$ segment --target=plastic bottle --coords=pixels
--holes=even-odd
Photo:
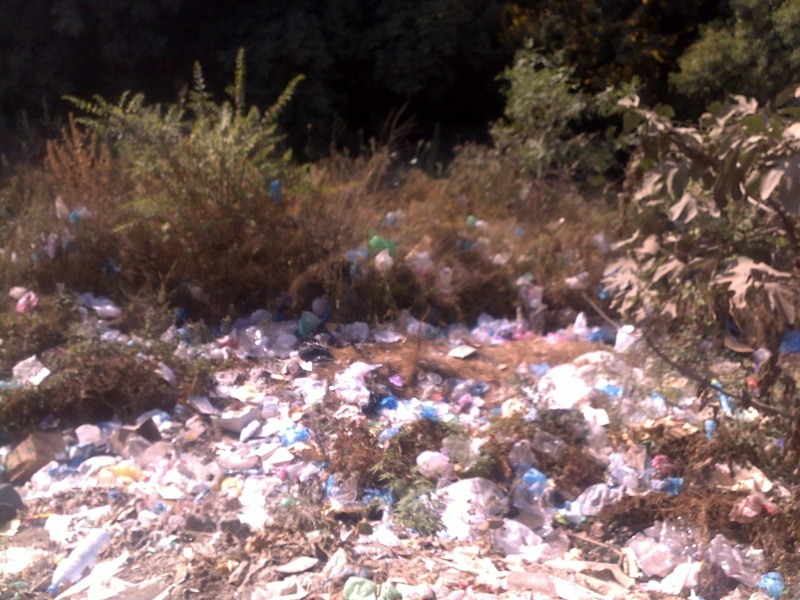
[[[74,584],[81,579],[85,569],[92,565],[101,549],[111,541],[110,535],[103,529],[92,529],[68,556],[59,563],[52,577],[52,582],[48,589],[48,593],[55,595],[62,584],[69,582]]]
[[[394,262],[389,249],[383,249],[374,257],[375,265],[379,272],[385,275],[390,271],[393,266]]]
[[[716,431],[717,427],[716,421],[713,419],[706,419],[704,422],[704,426],[705,436],[707,440],[711,439]]]

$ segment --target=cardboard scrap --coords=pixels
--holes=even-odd
[[[68,457],[66,448],[61,433],[35,432],[27,437],[12,450],[7,457],[5,465],[8,481],[15,485],[21,485],[28,481],[37,471],[53,460],[60,461],[66,461]]]

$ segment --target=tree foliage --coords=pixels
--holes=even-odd
[[[672,75],[670,79],[680,93],[707,102],[723,99],[727,94],[742,94],[754,97],[763,102],[771,98],[791,82],[789,78],[800,79],[800,0],[771,0],[767,2],[755,0],[731,0],[732,17],[717,20],[702,29],[700,38],[679,58],[680,71]]]
[[[414,118],[422,135],[431,136],[438,123],[444,134],[485,132],[486,123],[502,114],[502,100],[494,77],[510,62],[514,48],[503,39],[503,0],[383,0],[314,2],[310,0],[243,1],[232,3],[213,0],[57,0],[10,0],[0,3],[0,111],[8,117],[23,109],[36,113],[44,100],[55,110],[62,95],[118,97],[124,89],[136,89],[155,101],[171,101],[183,86],[191,85],[191,65],[197,60],[205,66],[209,91],[220,93],[240,47],[244,47],[251,62],[247,91],[252,102],[266,107],[297,74],[308,78],[281,119],[294,149],[306,150],[308,157],[327,152],[333,139],[353,147],[372,136],[380,137],[389,114],[408,102],[407,115]]]
[[[739,95],[724,105],[715,105],[693,126],[683,126],[672,121],[669,111],[642,108],[635,97],[626,100],[628,127],[638,127],[643,142],[627,181],[627,200],[635,233],[619,245],[626,253],[608,268],[605,284],[614,298],[614,306],[634,319],[684,326],[714,327],[720,333],[731,323],[752,343],[773,344],[786,326],[796,322],[800,265],[800,232],[797,225],[800,212],[797,191],[800,179],[800,109],[792,104],[799,95],[794,88],[781,95],[778,111],[760,107],[756,101]]]
[[[669,74],[677,69],[677,61],[687,46],[697,38],[697,26],[719,15],[724,4],[719,0],[519,0],[508,14],[509,27],[519,34],[530,36],[548,53],[563,51],[566,64],[575,68],[576,76],[586,90],[598,92],[609,86],[631,81],[635,76],[645,87],[641,92],[646,101],[664,100]]]
[[[617,110],[617,102],[626,92],[620,89],[609,88],[600,93],[592,94],[582,91],[579,82],[574,79],[574,68],[564,66],[559,58],[549,59],[530,45],[517,53],[513,67],[506,69],[501,77],[507,82],[505,118],[494,125],[492,135],[496,146],[507,155],[514,157],[525,171],[539,177],[552,168],[570,172],[579,172],[583,175],[599,175],[607,171],[614,162],[614,154],[623,142],[616,136],[616,128],[609,124],[608,117]],[[602,134],[592,130],[591,121],[596,118],[605,130]]]

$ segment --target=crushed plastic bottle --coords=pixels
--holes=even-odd
[[[427,276],[432,273],[434,266],[433,262],[428,251],[413,251],[406,256],[406,260],[417,275],[423,277]]]
[[[508,458],[509,463],[516,473],[524,473],[533,467],[537,462],[536,458],[531,450],[530,441],[525,439],[515,443],[510,452]]]
[[[400,333],[395,331],[387,330],[377,331],[374,334],[375,341],[379,343],[390,344],[399,342],[403,340],[404,336]]]
[[[448,457],[439,452],[428,451],[424,451],[417,456],[416,463],[421,474],[426,477],[432,479],[438,479],[452,472],[453,468]]]
[[[763,550],[755,550],[750,547],[735,547],[723,534],[717,534],[706,547],[705,557],[710,563],[718,565],[728,577],[735,579],[748,586],[755,587],[759,580],[758,573],[762,570],[764,563]]]
[[[51,584],[48,588],[48,593],[56,595],[61,585],[68,582],[75,583],[81,579],[86,568],[91,566],[99,553],[111,540],[110,535],[103,529],[94,529],[78,544],[68,556],[59,563],[52,577]]]
[[[765,348],[759,348],[751,354],[751,359],[753,362],[753,371],[758,372],[763,364],[769,360],[772,356],[772,352]]]
[[[636,345],[640,338],[639,334],[636,332],[636,328],[631,325],[623,325],[617,332],[614,348],[617,353],[625,353],[627,352]]]
[[[558,460],[565,449],[567,445],[562,439],[546,432],[540,429],[537,429],[531,442],[531,448],[534,450],[546,455],[554,460]]]
[[[672,496],[678,495],[682,489],[684,483],[683,478],[674,477],[670,477],[662,480],[654,479],[651,482],[651,490],[663,492]]]
[[[589,334],[590,333],[585,313],[580,312],[577,316],[573,325],[572,331],[574,336],[579,340],[584,341],[588,340]]]
[[[342,326],[342,334],[346,341],[360,343],[366,342],[369,338],[370,330],[368,324],[363,322],[356,322]]]
[[[121,309],[113,303],[110,299],[103,297],[96,297],[90,293],[86,293],[78,296],[78,298],[87,308],[91,308],[102,319],[114,319],[119,317],[122,313]]]
[[[707,440],[711,440],[715,433],[717,428],[717,422],[713,419],[706,419],[704,422],[704,426],[705,436]]]
[[[725,414],[729,415],[733,414],[734,409],[734,405],[732,399],[721,391],[722,385],[720,381],[716,379],[711,380],[712,387],[716,388],[715,393],[719,401],[720,406]]]
[[[670,548],[666,545],[658,542],[642,534],[637,534],[628,541],[627,545],[633,552],[640,568],[649,576],[665,577],[674,569],[678,561]]]
[[[565,515],[567,522],[579,522],[584,516],[595,516],[606,506],[612,505],[618,502],[623,496],[623,491],[617,488],[612,488],[605,484],[596,484],[589,487],[583,492],[571,503],[567,512]],[[574,521],[575,516],[578,520]]]
[[[682,558],[682,560],[689,559],[696,562],[701,560],[702,537],[697,528],[692,526],[678,519],[669,521],[657,521],[650,527],[646,528],[643,532],[647,537],[669,547],[673,554]]]

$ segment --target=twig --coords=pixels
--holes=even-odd
[[[586,543],[589,543],[606,549],[615,553],[619,556],[621,561],[623,555],[621,551],[615,547],[611,545],[589,538],[579,533],[574,532],[564,529],[562,529],[568,536]]]
[[[648,327],[641,328],[642,335],[648,346],[656,355],[685,376],[705,387],[740,401],[747,401],[751,405],[762,411],[787,418],[791,417],[787,412],[752,398],[745,399],[743,395],[732,392],[724,388],[719,384],[713,384],[710,380],[686,365],[681,364],[670,358],[653,342]],[[582,292],[583,297],[601,317],[618,330],[621,326],[608,316],[586,293]]]
[[[671,359],[661,350],[656,346],[649,334],[647,327],[642,330],[643,337],[652,351],[662,359],[685,376],[691,379],[705,387],[734,399],[741,401],[746,401],[758,409],[767,412],[787,418],[791,415],[782,410],[759,401],[752,398],[745,399],[743,395],[732,392],[722,387],[721,384],[713,384],[709,379],[698,373],[690,367],[679,363]]]
[[[609,317],[585,292],[581,292],[583,297],[601,317],[613,327],[618,330],[622,327],[618,323]]]

